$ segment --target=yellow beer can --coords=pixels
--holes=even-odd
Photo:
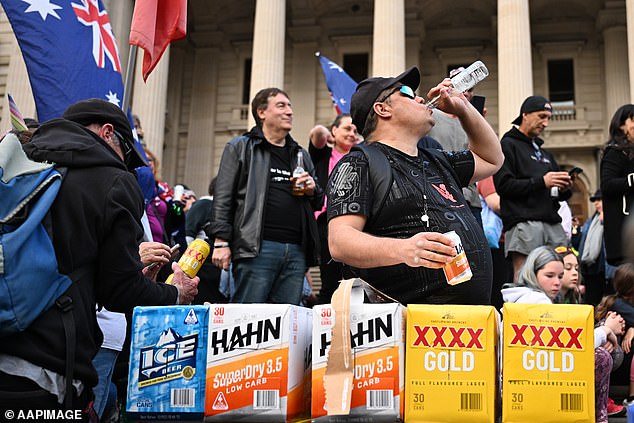
[[[185,252],[178,261],[179,268],[180,267],[186,275],[192,278],[197,274],[209,254],[211,249],[209,244],[205,241],[200,239],[196,239],[190,243]],[[167,278],[166,283],[170,284],[172,283],[173,273]]]

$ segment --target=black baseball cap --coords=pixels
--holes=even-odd
[[[538,111],[546,110],[552,112],[552,107],[549,101],[545,98],[541,96],[530,96],[524,100],[521,106],[520,113],[516,119],[512,121],[512,124],[520,125],[522,121],[522,117],[523,113],[530,113]]]
[[[411,67],[398,76],[390,78],[382,77],[374,77],[365,79],[358,84],[356,90],[351,99],[351,107],[350,107],[352,122],[356,127],[359,133],[363,132],[366,119],[379,95],[385,89],[394,85],[399,82],[411,88],[415,91],[418,87],[420,82],[420,73],[417,67]]]
[[[602,193],[600,189],[598,189],[594,194],[590,196],[590,201],[592,202],[603,199],[602,198]]]
[[[107,101],[95,98],[80,101],[68,107],[63,114],[63,118],[84,125],[89,125],[94,123],[101,124],[109,123],[112,124],[117,134],[128,147],[123,149],[126,152],[125,159],[126,166],[130,169],[143,166],[149,166],[143,154],[136,149],[134,137],[127,117],[123,111],[116,105]]]

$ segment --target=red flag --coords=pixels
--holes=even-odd
[[[187,0],[136,0],[132,19],[129,43],[145,50],[143,61],[143,78],[145,82],[157,64],[165,50],[171,41],[182,39],[186,36],[187,16]]]

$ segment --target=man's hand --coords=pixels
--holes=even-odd
[[[147,266],[153,263],[157,263],[161,266],[169,262],[172,258],[172,254],[169,246],[158,242],[143,242],[139,244],[139,253],[141,261],[144,266]],[[177,254],[176,250],[173,254]]]
[[[297,183],[301,185],[302,183],[304,186],[304,194],[308,196],[313,196],[316,184],[316,183],[312,176],[307,172],[304,172],[297,177]]]
[[[546,173],[543,177],[544,183],[547,188],[557,187],[562,189],[566,189],[572,187],[572,180],[568,172],[562,171],[552,171]]]
[[[213,264],[217,267],[224,270],[228,270],[231,262],[231,249],[228,247],[224,247],[220,248],[213,248],[212,260]],[[216,239],[216,243],[222,243],[226,241]]]
[[[199,281],[199,277],[190,278],[182,271],[176,262],[172,263],[172,268],[174,275],[171,283],[177,288],[179,293],[178,304],[190,304],[198,292],[197,288]]]
[[[317,125],[310,130],[309,138],[311,143],[315,148],[320,149],[324,148],[328,143],[333,144],[334,142],[334,138],[329,130],[325,127],[321,125]]]
[[[435,232],[420,232],[408,239],[403,239],[403,251],[404,263],[411,267],[443,268],[446,263],[451,261],[456,254],[455,245],[451,239],[445,235]]]
[[[440,97],[436,104],[437,108],[446,113],[452,114],[457,116],[461,116],[469,106],[473,107],[462,93],[453,88],[451,79],[445,78],[442,82],[428,92],[427,97],[428,99],[432,99],[439,95]]]

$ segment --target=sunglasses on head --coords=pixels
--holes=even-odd
[[[555,247],[554,250],[557,254],[566,255],[570,253],[577,255],[577,253],[573,248],[564,246],[557,246],[559,247]]]
[[[385,101],[392,95],[396,92],[399,91],[401,95],[402,95],[411,99],[415,99],[416,95],[411,87],[405,85],[401,85],[396,87],[390,91],[389,92],[389,93],[380,100],[375,101],[381,103]]]

